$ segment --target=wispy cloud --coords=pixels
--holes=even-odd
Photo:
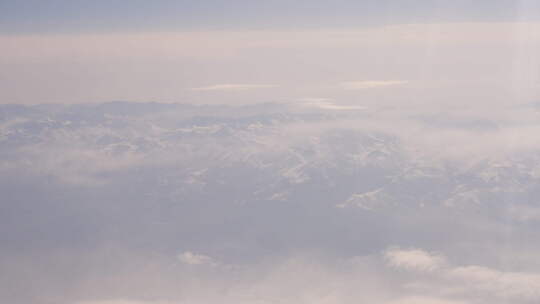
[[[385,254],[388,265],[395,268],[412,272],[412,276],[416,282],[409,284],[409,289],[415,289],[420,292],[433,291],[446,291],[455,295],[470,297],[481,297],[487,299],[491,298],[530,302],[537,302],[540,297],[540,274],[532,272],[507,272],[496,269],[478,265],[458,266],[448,263],[444,256],[419,249],[406,250],[390,249]],[[431,274],[429,281],[418,274],[427,273]],[[409,302],[402,303],[424,303],[422,302]],[[426,302],[430,303],[440,303],[438,302]]]
[[[191,89],[194,91],[241,91],[254,89],[258,89],[271,88],[276,87],[276,85],[264,84],[217,84],[213,85],[193,88]]]
[[[332,102],[335,100],[331,98],[321,97],[305,97],[303,98],[299,98],[295,100],[300,102],[307,103],[311,103],[328,102]]]
[[[437,254],[424,251],[425,250],[414,249],[408,250],[390,249],[385,253],[385,257],[389,265],[399,268],[404,268],[410,270],[432,271],[439,268],[445,264],[445,258]]]
[[[171,302],[153,301],[141,301],[137,300],[119,299],[111,299],[109,300],[105,300],[89,301],[77,302],[77,304],[172,304]]]
[[[442,299],[430,297],[423,297],[414,296],[410,297],[407,297],[396,300],[388,303],[389,304],[465,304],[468,302],[466,302],[451,300]]]
[[[344,82],[339,85],[342,88],[348,90],[357,90],[377,88],[385,87],[394,86],[404,85],[408,83],[408,81],[400,80],[387,80],[383,81],[377,80],[372,80],[370,81],[354,81]]]
[[[354,105],[340,104],[335,103],[335,100],[331,98],[319,97],[307,97],[303,98],[296,99],[296,101],[301,102],[300,106],[317,108],[325,110],[366,110],[367,108],[363,106]]]
[[[190,265],[209,265],[213,266],[217,265],[216,261],[212,258],[208,256],[200,254],[198,254],[188,251],[178,254],[178,258],[182,263]]]

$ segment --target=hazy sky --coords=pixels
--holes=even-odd
[[[1,1],[0,6],[0,102],[29,104],[99,102],[115,100],[196,103],[248,103],[272,101],[287,102],[308,99],[330,99],[339,103],[355,103],[359,100],[424,100],[435,101],[462,100],[468,96],[489,100],[529,100],[535,96],[537,83],[538,5],[535,1],[410,1],[104,1]],[[361,85],[366,81],[383,85]]]
[[[362,1],[344,0],[333,1],[323,0],[301,1],[272,0],[268,1],[227,0],[181,1],[166,0],[148,1],[140,0],[84,1],[52,0],[46,1],[29,0],[25,1],[3,1],[0,5],[0,30],[4,33],[77,33],[82,32],[143,31],[212,30],[231,30],[308,28],[351,27],[407,23],[476,22],[488,22],[513,21],[524,17],[530,20],[537,20],[539,13],[523,9],[534,4],[534,1],[482,0],[472,2],[463,0],[451,1],[427,0],[366,0]]]

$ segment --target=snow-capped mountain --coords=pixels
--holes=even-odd
[[[430,121],[443,114],[397,115],[390,109],[330,109],[310,106],[271,103],[248,106],[198,106],[175,104],[113,102],[93,105],[72,105],[0,106],[0,169],[2,201],[0,217],[0,232],[6,262],[13,259],[9,253],[40,248],[40,252],[83,252],[106,248],[111,241],[123,252],[132,250],[174,258],[181,252],[181,261],[190,265],[208,264],[214,267],[287,255],[299,251],[346,257],[378,254],[391,246],[433,249],[482,265],[531,265],[526,253],[535,252],[535,229],[540,219],[540,146],[537,141],[521,142],[511,135],[535,126],[536,122],[489,121],[481,124],[495,127],[475,129],[476,118],[466,124],[448,114],[444,125]],[[501,244],[523,254],[522,259],[509,261],[496,252]]]

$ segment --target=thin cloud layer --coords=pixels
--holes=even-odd
[[[88,300],[76,304],[162,304],[211,303],[218,301],[222,303],[272,303],[277,301],[288,304],[297,303],[333,304],[354,301],[366,301],[379,304],[461,304],[469,303],[500,304],[509,302],[516,303],[533,303],[540,300],[540,295],[538,291],[539,277],[538,273],[529,273],[507,272],[483,266],[458,266],[445,262],[444,266],[436,268],[424,267],[426,263],[417,263],[419,259],[434,258],[447,260],[445,256],[439,254],[435,255],[422,249],[406,250],[391,248],[380,255],[360,256],[330,261],[308,255],[297,255],[284,259],[263,263],[237,265],[233,267],[215,268],[210,273],[203,267],[179,269],[180,273],[175,274],[177,287],[182,291],[176,298],[162,295],[170,292],[162,289],[163,294],[147,301],[136,298],[128,299]],[[191,266],[203,266],[203,264],[191,264]],[[399,264],[394,263],[396,258],[400,260]],[[147,281],[156,279],[150,276]],[[189,271],[186,276],[180,274]],[[404,259],[410,262],[401,263]],[[146,274],[139,273],[138,277]]]
[[[190,265],[217,265],[216,261],[210,257],[205,255],[200,254],[196,254],[189,251],[187,251],[180,254],[178,255],[178,259],[183,263]]]
[[[199,104],[244,104],[272,100],[291,100],[298,96],[323,96],[352,103],[362,93],[362,100],[398,103],[411,101],[449,106],[459,103],[471,104],[469,97],[475,96],[475,103],[500,103],[529,102],[536,97],[538,90],[537,56],[539,48],[538,23],[494,23],[445,23],[394,25],[364,28],[308,30],[147,32],[68,35],[0,35],[1,53],[0,60],[6,67],[0,71],[5,79],[0,85],[0,98],[6,103],[80,103],[113,100],[184,102]],[[264,90],[261,86],[278,86],[270,90]],[[228,93],[243,90],[242,96]],[[217,94],[200,94],[205,91]]]
[[[347,90],[360,90],[378,88],[398,86],[402,86],[408,83],[408,81],[396,80],[386,80],[384,81],[354,81],[344,82],[340,84],[340,87]]]
[[[257,89],[272,88],[276,87],[275,85],[259,84],[215,84],[217,85],[212,85],[208,86],[192,88],[193,91],[241,91]]]
[[[399,268],[403,268],[409,270],[429,271],[433,271],[438,269],[445,265],[445,259],[441,256],[437,254],[426,252],[422,250],[415,249],[405,250],[395,249],[391,249],[385,252],[385,257],[388,261],[389,265]]]
[[[429,297],[416,296],[414,297],[408,297],[389,302],[386,304],[468,304],[469,302],[464,301],[452,300],[448,300]]]
[[[454,297],[463,298],[469,301],[482,299],[486,302],[490,300],[496,302],[502,301],[527,302],[534,302],[540,300],[540,274],[523,272],[508,272],[488,267],[475,265],[463,266],[456,266],[444,263],[444,257],[431,254],[422,250],[403,250],[393,249],[385,253],[390,266],[412,271],[408,289],[420,293],[447,294]],[[416,276],[413,272],[429,272],[429,277]]]
[[[312,107],[325,110],[365,110],[366,108],[365,106],[357,105],[337,104],[334,100],[326,98],[303,98],[297,100],[301,102],[301,106],[308,107]]]

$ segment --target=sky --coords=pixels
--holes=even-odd
[[[395,0],[369,1],[329,1],[323,0],[290,2],[281,0],[273,1],[171,1],[165,0],[151,1],[73,1],[53,0],[51,1],[4,1],[0,4],[2,21],[1,31],[8,34],[25,33],[54,33],[158,31],[213,30],[227,30],[313,28],[372,26],[392,24],[440,22],[483,22],[512,21],[523,17],[529,20],[536,20],[540,16],[525,9],[536,4],[532,1],[507,1],[503,0],[485,1],[451,1],[409,0],[404,2]]]
[[[485,99],[510,98],[528,101],[536,92],[537,74],[535,64],[538,40],[538,4],[533,1],[410,1],[263,1],[4,1],[0,2],[1,103],[35,104],[40,103],[87,103],[119,100],[194,103],[218,103],[223,101],[242,104],[263,101],[291,102],[307,98],[326,98],[349,104],[353,99],[376,96],[385,100],[406,96],[410,99],[427,100],[461,98],[453,95],[460,91],[481,96]],[[402,85],[386,86],[384,96],[379,96],[383,90],[344,88],[342,84],[361,81],[387,82]],[[214,90],[199,90],[206,87]]]
[[[0,0],[0,302],[14,304],[327,304],[358,303],[383,304],[531,304],[540,302],[540,247],[537,242],[540,223],[540,101],[540,2],[532,0],[429,1],[425,0],[248,1]]]

